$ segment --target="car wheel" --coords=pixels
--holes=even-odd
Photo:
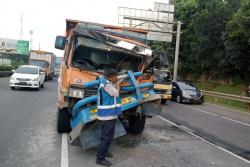
[[[201,105],[205,102],[203,101],[199,101],[198,104]]]
[[[39,83],[39,84],[37,88],[35,89],[38,91],[39,91],[41,87],[40,82]]]
[[[179,95],[177,95],[176,100],[176,102],[181,103],[182,99],[181,101],[181,96]]]
[[[70,122],[71,116],[68,110],[66,109],[60,109],[58,110],[57,123],[57,129],[58,133],[69,133],[71,130]]]
[[[10,87],[11,90],[15,90],[15,87]]]
[[[41,88],[44,88],[45,84],[45,80],[44,79],[42,86],[41,84]]]

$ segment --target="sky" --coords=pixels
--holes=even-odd
[[[114,25],[118,25],[118,7],[128,7],[142,9],[154,9],[154,2],[168,3],[168,0],[66,0],[0,0],[0,38],[20,39],[21,19],[22,14],[22,18],[23,40],[27,40],[30,41],[31,37],[30,33],[31,29],[33,31],[32,40],[32,49],[36,50],[40,48],[42,50],[53,52],[58,56],[62,56],[64,52],[54,48],[54,43],[56,35],[65,35],[65,20],[70,19],[108,24]]]

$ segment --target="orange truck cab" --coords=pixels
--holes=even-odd
[[[96,121],[95,113],[97,108],[93,107],[90,111],[85,111],[93,115],[86,122],[84,118],[79,125],[77,121],[79,121],[77,114],[78,110],[73,114],[74,106],[80,102],[83,99],[97,95],[98,86],[88,87],[83,86],[95,80],[102,75],[106,66],[117,68],[119,76],[123,76],[128,75],[128,71],[137,72],[143,75],[135,79],[134,84],[138,85],[148,82],[153,82],[154,78],[154,74],[147,68],[153,64],[155,55],[151,48],[146,45],[146,36],[147,32],[139,29],[126,28],[115,26],[72,20],[66,20],[66,32],[65,36],[57,36],[55,44],[55,48],[64,50],[60,71],[60,75],[58,79],[58,120],[57,127],[59,133],[69,133],[70,141],[82,136],[82,131],[86,130],[88,126],[95,125]],[[143,133],[146,117],[153,117],[151,111],[155,112],[160,111],[160,101],[161,97],[158,95],[142,94],[143,102],[138,103],[138,105],[123,112],[123,117],[119,119],[128,123],[127,127],[123,124],[125,129],[137,134]],[[133,101],[132,92],[121,91],[120,93],[122,97],[121,102],[123,105]],[[95,101],[85,105],[79,110],[79,111],[92,106],[96,105]],[[148,108],[153,107],[154,109],[144,113],[146,102]],[[126,79],[121,85],[122,87],[131,84]],[[146,89],[152,89],[150,88],[143,88],[142,91]],[[84,134],[85,138],[89,135]]]

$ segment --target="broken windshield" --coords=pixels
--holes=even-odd
[[[136,71],[138,71],[138,66],[140,62],[140,58],[133,56],[131,56],[125,53],[111,51],[105,50],[101,50],[84,46],[80,45],[78,47],[77,45],[72,61],[72,65],[75,67],[86,70],[96,71],[103,72],[105,66],[109,66],[115,68],[119,71],[120,74],[122,74],[129,70]]]

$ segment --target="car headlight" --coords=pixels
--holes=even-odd
[[[11,76],[10,80],[14,80],[16,78],[12,76]]]
[[[70,88],[69,92],[69,96],[72,97],[79,98],[83,98],[84,96],[84,90],[82,89]]]
[[[187,92],[183,91],[183,97],[190,98],[190,96]]]
[[[34,79],[30,79],[33,81],[38,81],[38,78],[32,78]]]

